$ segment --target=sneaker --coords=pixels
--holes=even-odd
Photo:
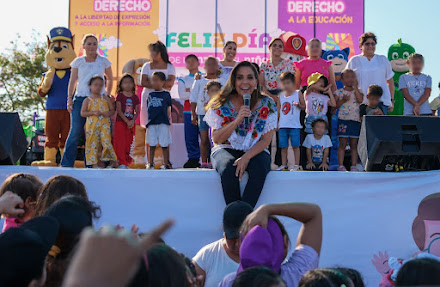
[[[206,163],[202,163],[200,167],[200,168],[205,169],[209,169],[209,165]]]
[[[154,165],[152,165],[149,163],[146,164],[146,169],[149,170],[154,170],[155,169]]]
[[[275,170],[278,171],[284,171],[288,170],[288,167],[286,166],[280,165],[282,166],[280,166]]]
[[[125,165],[121,164],[123,165],[119,165],[119,169],[129,169],[129,167]]]
[[[213,169],[213,166],[211,162],[209,164],[208,162],[208,167],[209,169]]]
[[[168,170],[173,169],[172,166],[172,164],[170,163],[166,164],[168,165],[163,165],[159,168],[162,170]]]
[[[351,166],[350,171],[353,172],[359,172],[360,170],[355,166]]]
[[[344,167],[346,166],[339,166],[337,169],[337,171],[342,171],[346,172],[348,170]]]
[[[183,168],[199,168],[200,166],[200,164],[199,159],[191,158],[184,164]]]
[[[302,171],[302,167],[298,165],[296,165],[293,167],[294,168],[289,171]]]

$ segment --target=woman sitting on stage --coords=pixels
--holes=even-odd
[[[254,207],[263,188],[266,176],[270,169],[270,158],[267,148],[272,138],[272,134],[277,126],[277,112],[275,102],[269,97],[263,96],[260,92],[260,86],[257,71],[250,62],[245,61],[238,64],[232,71],[227,83],[218,95],[213,97],[208,104],[205,120],[212,130],[212,138],[214,145],[211,156],[213,165],[221,177],[222,186],[226,204],[239,200],[245,201]],[[242,199],[240,195],[240,181],[245,171],[248,172],[249,177]],[[250,105],[246,106],[242,97],[246,94],[251,94]]]

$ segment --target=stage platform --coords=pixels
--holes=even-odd
[[[390,255],[406,258],[418,250],[412,238],[411,228],[412,222],[417,215],[418,204],[426,196],[440,191],[440,171],[408,173],[292,172],[270,172],[258,204],[292,201],[311,202],[320,205],[323,213],[324,235],[320,266],[348,266],[360,269],[363,273],[369,286],[377,286],[380,278],[371,262],[373,254],[387,249]],[[102,217],[96,223],[96,227],[106,223],[123,225],[127,227],[134,223],[140,226],[141,231],[146,231],[163,220],[171,217],[176,220],[176,225],[164,238],[167,243],[188,256],[193,256],[200,247],[222,237],[222,213],[225,206],[218,174],[212,170],[133,170],[99,169],[44,168],[20,166],[0,166],[0,182],[12,173],[21,172],[35,174],[45,181],[52,176],[61,174],[73,176],[83,181],[86,186],[91,199],[102,206]],[[300,226],[292,220],[283,220],[290,234],[293,246]]]

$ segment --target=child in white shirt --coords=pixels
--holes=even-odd
[[[300,131],[302,127],[300,120],[300,111],[305,109],[305,102],[301,91],[295,89],[295,77],[293,73],[289,72],[285,72],[279,77],[282,84],[283,91],[280,95],[278,103],[279,120],[278,129],[279,127],[278,138],[278,142],[281,152],[282,166],[277,170],[288,170],[287,163],[288,156],[287,156],[289,144],[289,139],[294,152],[295,162],[294,168],[291,171],[295,171],[299,170],[300,152]]]
[[[325,134],[328,127],[327,123],[323,118],[319,118],[312,122],[312,126],[313,134],[308,134],[304,142],[303,141],[303,145],[307,150],[307,165],[305,169],[315,171],[328,171],[329,167],[328,162],[330,150],[330,147],[332,147],[332,143],[330,137]]]

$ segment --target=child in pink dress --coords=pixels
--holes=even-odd
[[[39,190],[43,184],[39,178],[33,175],[21,173],[17,173],[10,176],[5,180],[0,188],[0,197],[8,191],[16,194],[21,197],[23,201],[23,205],[24,213],[18,217],[14,217],[6,215],[5,221],[2,230],[4,232],[9,229],[15,227],[19,227],[23,223],[32,218],[35,207],[36,202],[39,196]]]

